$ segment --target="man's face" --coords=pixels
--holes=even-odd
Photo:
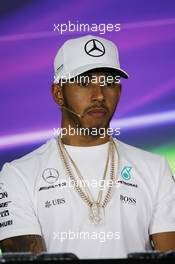
[[[71,125],[75,127],[92,128],[107,128],[112,117],[114,113],[119,100],[121,90],[121,86],[118,82],[118,80],[116,76],[108,71],[93,71],[95,70],[87,72],[75,79],[76,81],[73,83],[65,83],[61,89],[60,87],[60,94],[62,97],[65,108],[66,107],[78,114],[82,116],[81,118],[63,109],[63,122]]]

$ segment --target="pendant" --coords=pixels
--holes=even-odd
[[[93,203],[91,207],[90,208],[90,212],[89,217],[92,223],[95,224],[100,224],[104,223],[104,219],[105,217],[104,212],[104,208],[99,205],[101,204],[97,203]]]

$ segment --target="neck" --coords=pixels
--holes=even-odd
[[[64,135],[66,136],[62,136],[62,142],[67,145],[78,146],[94,146],[107,143],[109,141],[110,137],[111,136],[107,136],[109,135],[103,137],[97,136],[75,135],[72,136],[68,135]]]
[[[83,147],[94,146],[99,145],[107,143],[110,139],[110,135],[109,135],[104,132],[107,132],[102,130],[101,134],[95,135],[95,133],[92,133],[94,135],[89,135],[90,133],[87,133],[87,132],[86,128],[82,128],[82,130],[80,130],[81,125],[78,118],[73,115],[72,118],[68,118],[70,114],[71,113],[64,113],[64,115],[66,115],[67,118],[65,118],[65,116],[62,117],[61,128],[64,130],[62,131],[66,131],[65,135],[62,135],[62,142],[67,145],[78,146],[85,146]],[[91,130],[90,127],[89,130]],[[97,130],[99,129],[98,127]],[[86,134],[85,132],[86,130]]]
[[[94,146],[107,143],[110,139],[110,136],[104,133],[103,133],[100,135],[89,135],[82,130],[82,133],[80,133],[80,129],[79,128],[74,126],[74,124],[66,124],[62,122],[62,126],[63,131],[66,131],[65,135],[62,135],[62,142],[67,145],[78,146]],[[78,130],[78,134],[77,132]]]

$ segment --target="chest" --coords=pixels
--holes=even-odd
[[[89,209],[86,203],[82,199],[75,189],[74,185],[70,182],[64,171],[58,171],[59,177],[42,178],[39,182],[37,188],[36,203],[38,219],[39,219],[43,233],[47,234],[52,233],[54,229],[58,231],[72,229],[86,229],[85,225],[88,224],[89,214]],[[110,229],[116,229],[116,227],[120,229],[124,228],[129,232],[133,229],[138,229],[142,226],[145,231],[148,229],[152,211],[152,205],[149,191],[143,181],[138,181],[138,177],[133,177],[128,180],[126,176],[122,177],[121,170],[120,168],[118,180],[114,186],[113,189],[112,197],[105,209],[105,218],[106,226]],[[52,174],[56,176],[56,172],[54,170]]]

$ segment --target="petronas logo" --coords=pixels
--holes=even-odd
[[[121,175],[124,180],[128,180],[127,181],[131,179],[131,174],[130,173],[132,169],[132,167],[130,166],[126,166],[122,169],[121,174]]]

